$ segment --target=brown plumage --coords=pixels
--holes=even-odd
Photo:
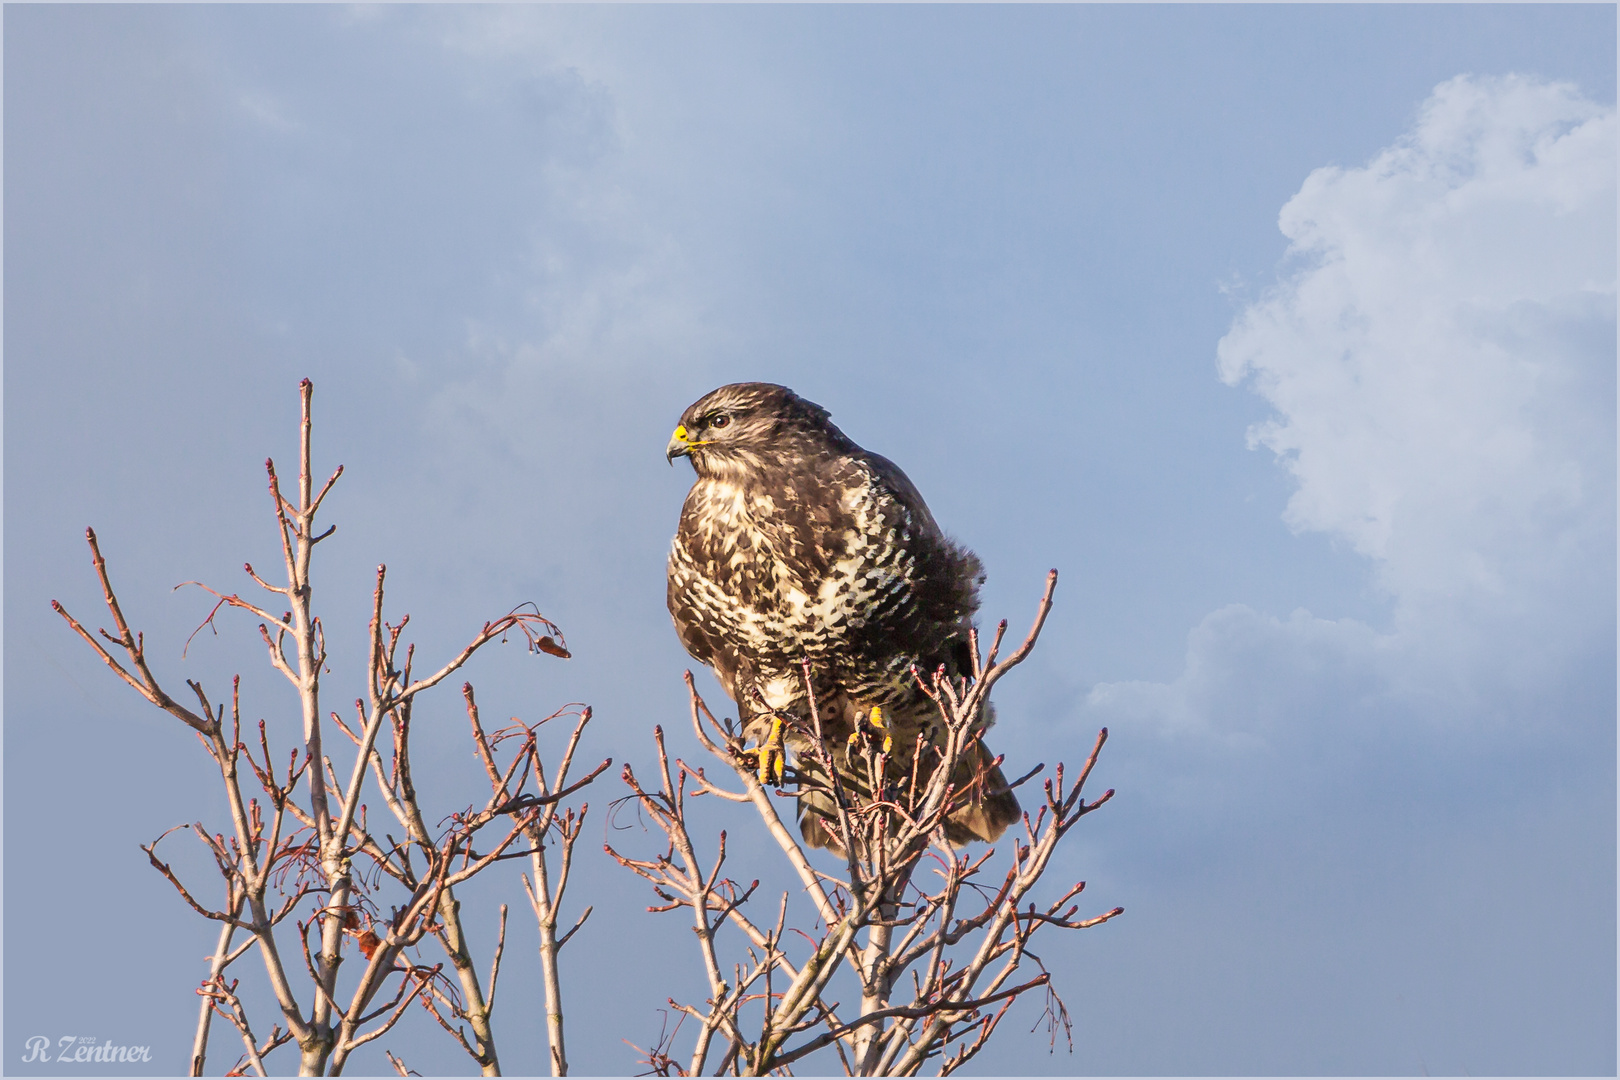
[[[968,637],[983,575],[979,559],[944,536],[917,490],[896,465],[859,447],[830,422],[828,411],[773,383],[741,383],[718,388],[684,411],[667,455],[688,457],[698,476],[685,502],[669,560],[668,605],[681,641],[695,658],[711,667],[736,704],[747,735],[762,741],[769,721],[756,702],[755,691],[774,709],[807,718],[809,712],[800,663],[809,658],[825,738],[838,749],[874,705],[881,707],[892,731],[896,756],[909,755],[917,734],[938,724],[937,706],[920,690],[910,670],[969,672]],[[992,755],[979,743],[966,755],[960,784],[978,778],[983,797],[953,815],[946,831],[952,842],[996,839],[1021,811]],[[814,846],[831,846],[820,819],[826,809],[803,797],[799,815],[802,834]],[[812,767],[804,746],[789,738],[800,769]]]

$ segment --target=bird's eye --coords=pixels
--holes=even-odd
[[[708,425],[711,429],[718,429],[727,426],[730,419],[728,415],[722,413],[716,415],[709,420]]]

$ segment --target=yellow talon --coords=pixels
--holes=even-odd
[[[782,735],[784,724],[781,718],[775,718],[773,722],[767,739],[760,749],[758,778],[762,784],[770,782],[773,777],[780,783],[783,777],[785,762]]]
[[[892,736],[885,734],[882,750],[883,754],[891,754],[893,742]]]
[[[873,706],[870,713],[870,722],[873,727],[879,730],[885,730],[885,724],[880,706]]]

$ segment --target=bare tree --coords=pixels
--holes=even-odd
[[[199,1005],[189,1073],[202,1075],[215,1017],[234,1028],[243,1049],[230,1073],[267,1075],[267,1056],[296,1042],[300,1075],[340,1075],[355,1050],[394,1031],[414,1001],[490,1076],[501,1072],[492,1020],[505,946],[508,906],[502,904],[488,966],[475,961],[457,888],[502,861],[527,858],[521,879],[538,932],[552,1075],[568,1073],[559,954],[593,912],[587,905],[570,926],[560,914],[588,807],[569,802],[612,763],[571,776],[591,709],[572,705],[540,720],[486,731],[471,683],[461,684],[473,750],[488,780],[488,797],[448,800],[429,815],[413,770],[411,733],[417,698],[459,672],[484,645],[520,635],[532,651],[567,658],[561,630],[529,604],[484,624],[459,654],[424,676],[402,636],[410,618],[384,619],[386,568],[377,567],[366,644],[365,685],[349,720],[321,709],[320,679],[328,673],[326,628],[314,609],[311,566],[319,542],[315,516],[343,469],[315,489],[311,464],[311,383],[302,382],[297,495],[285,497],[273,461],[266,463],[286,583],[244,571],[275,600],[263,605],[201,586],[218,599],[203,626],[227,608],[254,614],[270,665],[294,687],[298,710],[294,738],[260,721],[244,730],[239,676],[222,702],[188,678],[191,706],[166,693],[148,664],[144,639],[125,618],[93,530],[85,534],[114,631],[90,632],[56,601],[51,605],[128,686],[194,731],[217,768],[232,821],[220,832],[197,822],[166,831],[142,850],[193,911],[220,925]],[[651,883],[661,901],[649,910],[689,912],[710,996],[700,1004],[670,1002],[676,1021],[643,1056],[660,1075],[787,1073],[811,1055],[828,1052],[852,1075],[914,1075],[932,1060],[947,1075],[981,1052],[1016,999],[1040,990],[1054,1042],[1069,1014],[1029,941],[1044,928],[1083,929],[1119,916],[1121,908],[1079,919],[1081,883],[1042,903],[1034,895],[1063,837],[1114,793],[1087,802],[1081,794],[1108,734],[1104,729],[1072,780],[1059,763],[1000,871],[989,868],[996,851],[968,854],[950,845],[944,824],[985,792],[986,773],[966,785],[952,781],[979,738],[992,687],[1033,650],[1052,602],[1054,570],[1026,640],[998,663],[1005,621],[984,658],[973,635],[971,675],[911,672],[939,709],[936,730],[899,754],[875,711],[844,746],[828,745],[812,691],[808,716],[776,715],[816,760],[800,769],[748,746],[737,723],[715,718],[687,675],[691,725],[703,748],[735,776],[742,790],[730,790],[667,751],[662,728],[654,729],[660,772],[650,787],[624,766],[630,798],[665,834],[665,851],[645,860],[605,850]],[[807,912],[784,891],[771,919],[750,908],[761,885],[724,878],[727,832],[711,859],[700,855],[687,820],[687,796],[714,796],[762,823],[799,882]],[[832,810],[819,821],[845,859],[837,873],[819,871],[777,812],[778,799],[808,796]],[[214,907],[158,851],[173,831],[190,831],[212,858],[224,888]],[[232,965],[255,950],[280,1016],[256,1026]],[[539,750],[543,726],[570,717],[574,723],[553,768]],[[341,769],[322,743],[333,728],[356,747]],[[425,963],[417,946],[431,936],[446,959]],[[674,1042],[689,1019],[692,1043],[677,1059]],[[400,1056],[385,1052],[399,1075],[414,1075]],[[847,989],[859,997],[848,1010],[834,996]],[[378,799],[388,812],[380,824],[369,813]],[[1010,786],[1020,787],[1045,769],[1039,765]]]
[[[610,760],[569,784],[568,771],[591,712],[580,711],[565,753],[549,782],[538,747],[538,723],[484,734],[470,683],[463,686],[474,746],[491,782],[488,800],[436,818],[426,814],[413,776],[410,734],[417,697],[456,674],[484,645],[520,634],[534,651],[567,657],[560,630],[529,604],[487,623],[455,657],[426,675],[416,672],[413,645],[399,646],[409,615],[390,625],[384,618],[384,566],[376,572],[364,694],[355,700],[352,727],[334,711],[323,718],[319,688],[327,657],[325,628],[313,605],[311,566],[316,546],[334,531],[317,532],[316,513],[342,472],[341,466],[315,491],[310,457],[312,385],[302,381],[299,472],[295,498],[285,497],[273,461],[265,462],[284,563],[285,584],[271,583],[246,564],[247,576],[276,599],[266,606],[221,592],[205,626],[225,607],[251,612],[271,664],[294,688],[299,706],[295,748],[277,753],[262,719],[255,735],[243,731],[239,679],[233,679],[228,706],[211,698],[200,681],[186,680],[195,706],[184,705],[164,690],[148,664],[143,635],[132,630],[119,604],[94,532],[86,530],[92,558],[115,632],[89,632],[55,600],[51,605],[125,683],[195,732],[218,768],[232,819],[227,831],[213,832],[200,822],[185,826],[210,852],[224,884],[224,902],[213,908],[157,852],[164,835],[142,849],[193,910],[221,927],[205,980],[189,1072],[202,1074],[214,1015],[236,1028],[245,1051],[232,1071],[266,1075],[265,1056],[290,1041],[298,1044],[300,1075],[340,1074],[354,1050],[389,1033],[417,1000],[489,1076],[501,1071],[491,1021],[505,937],[506,907],[501,907],[497,945],[483,978],[472,957],[455,888],[503,860],[528,857],[533,879],[524,878],[540,929],[554,1073],[566,1073],[557,953],[587,916],[560,938],[555,931],[572,852],[585,812],[564,803],[608,767]],[[229,969],[256,947],[281,1017],[256,1032]],[[322,744],[326,718],[357,747],[351,763],[341,771]],[[386,805],[402,836],[373,828],[365,800],[368,789]],[[441,945],[450,966],[414,962],[406,953],[430,935]],[[239,768],[244,760],[263,797],[248,794]],[[344,959],[356,953],[360,962],[341,980]],[[547,863],[548,845],[559,850],[556,874]],[[515,750],[504,764],[502,746],[516,740]],[[378,745],[387,728],[388,758]]]
[[[1010,865],[998,879],[986,871],[995,849],[976,857],[959,851],[946,839],[946,819],[986,792],[953,784],[958,765],[977,740],[991,688],[1032,651],[1051,605],[1057,574],[1051,572],[1030,634],[1013,654],[996,662],[1007,624],[1002,621],[986,658],[973,636],[971,678],[912,671],[939,709],[940,725],[932,741],[919,734],[906,768],[881,726],[865,726],[843,748],[827,744],[814,698],[808,661],[803,672],[810,703],[808,719],[778,713],[778,721],[797,727],[819,768],[787,770],[800,795],[818,790],[834,814],[821,823],[845,855],[841,874],[816,870],[776,810],[757,749],[747,748],[738,724],[716,720],[687,675],[692,727],[708,753],[730,768],[743,790],[727,790],[679,758],[671,765],[662,729],[655,730],[660,770],[654,787],[644,786],[627,765],[622,774],[634,801],[668,838],[664,853],[642,860],[607,849],[616,860],[651,882],[661,902],[649,911],[689,911],[711,996],[700,1006],[669,1001],[679,1019],[643,1057],[658,1075],[761,1074],[788,1070],[813,1053],[830,1048],[850,1075],[913,1075],[932,1059],[946,1075],[980,1053],[1016,998],[1043,991],[1053,1035],[1069,1028],[1068,1011],[1028,942],[1042,928],[1083,929],[1113,919],[1123,908],[1076,919],[1083,881],[1042,905],[1031,898],[1061,841],[1083,817],[1112,798],[1112,789],[1088,804],[1081,795],[1108,734],[1100,732],[1078,776],[1069,779],[1061,763],[1044,783],[1042,803],[1013,838]],[[771,922],[744,912],[760,886],[723,878],[727,833],[721,832],[713,861],[700,857],[687,824],[687,796],[710,795],[751,806],[795,872],[815,918],[808,931],[789,924],[790,893],[783,893]],[[859,1006],[842,1014],[829,989],[840,972],[851,974],[859,992]],[[741,961],[722,963],[719,932],[728,924],[742,936]],[[686,1019],[696,1024],[690,1050],[678,1059],[671,1050]],[[1039,972],[1020,982],[1016,976],[1027,961]],[[1044,769],[1039,765],[1012,786],[1018,787]],[[865,782],[844,784],[850,769]]]

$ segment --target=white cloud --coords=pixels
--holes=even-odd
[[[1317,711],[1318,699],[1328,691],[1343,705],[1374,708],[1388,692],[1378,666],[1390,640],[1357,620],[1322,620],[1301,609],[1283,620],[1235,603],[1212,613],[1190,632],[1187,666],[1172,684],[1138,681],[1102,684],[1092,690],[1087,704],[1128,722],[1148,722],[1182,734],[1205,736],[1230,743],[1237,751],[1296,726],[1300,717]]]
[[[1614,623],[1616,114],[1583,98],[1574,87],[1515,76],[1489,79],[1460,76],[1439,86],[1421,109],[1413,129],[1363,167],[1314,171],[1279,215],[1293,267],[1267,296],[1244,311],[1217,348],[1221,378],[1253,387],[1277,412],[1248,436],[1276,454],[1298,483],[1284,517],[1291,529],[1327,533],[1368,559],[1377,585],[1394,599],[1394,624],[1385,632],[1297,613],[1285,621],[1237,607],[1215,612],[1190,635],[1187,671],[1171,685],[1113,684],[1092,691],[1092,708],[1155,718],[1174,729],[1211,724],[1259,733],[1310,696],[1322,711],[1342,713],[1347,697],[1445,701],[1453,714],[1480,707],[1498,688],[1524,692],[1553,684],[1584,658],[1612,648]]]
[[[1586,397],[1583,348],[1615,315],[1615,118],[1563,85],[1459,77],[1437,88],[1412,132],[1361,169],[1318,169],[1282,211],[1279,225],[1307,266],[1244,314],[1219,346],[1220,374],[1231,384],[1246,378],[1281,414],[1250,435],[1283,457],[1300,483],[1286,515],[1292,527],[1341,534],[1359,552],[1384,561],[1383,580],[1401,598],[1424,592],[1500,588],[1508,559],[1538,559],[1544,544],[1514,551],[1527,532],[1544,542],[1566,527],[1569,512],[1602,497],[1589,459],[1614,457],[1595,437],[1612,428],[1612,401]],[[1569,440],[1559,429],[1573,420],[1587,439]]]

